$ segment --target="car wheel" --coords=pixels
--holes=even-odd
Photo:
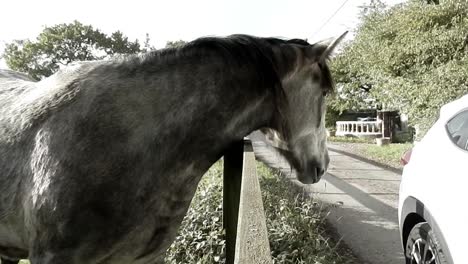
[[[448,264],[444,256],[445,256],[442,248],[438,239],[430,226],[427,222],[423,222],[414,226],[411,231],[408,237],[405,250],[405,256],[407,264]]]

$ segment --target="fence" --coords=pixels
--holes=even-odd
[[[359,136],[378,136],[382,135],[382,122],[378,121],[336,121],[336,136],[344,136],[348,135]]]
[[[265,218],[260,188],[256,170],[255,158],[252,145],[248,139],[240,142],[235,143],[224,155],[223,222],[226,234],[226,263],[230,264],[234,263],[239,264],[254,264],[272,263]]]

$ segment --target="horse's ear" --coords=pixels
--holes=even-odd
[[[336,48],[344,38],[347,35],[348,31],[347,31],[343,33],[343,34],[336,38],[330,38],[316,43],[311,46],[312,52],[310,53],[314,55],[314,60],[319,61],[323,61],[328,59]]]

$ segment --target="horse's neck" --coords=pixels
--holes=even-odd
[[[188,87],[168,87],[172,89],[181,91],[176,101],[165,100],[161,98],[154,98],[151,102],[155,103],[165,111],[165,118],[155,120],[158,124],[159,129],[157,137],[163,142],[171,144],[165,146],[168,156],[184,159],[188,161],[192,160],[210,163],[214,162],[232,142],[241,140],[251,132],[268,124],[273,114],[274,106],[273,93],[267,89],[261,93],[257,87],[249,87],[257,82],[234,75],[235,84],[224,81],[224,85],[216,85],[208,86],[204,83],[219,83],[208,81]],[[214,79],[218,78],[233,79],[233,76],[205,76]]]
[[[220,103],[219,107],[221,111],[225,111],[225,115],[223,117],[225,121],[220,120],[222,128],[219,132],[224,138],[236,140],[241,140],[250,133],[255,130],[268,125],[272,117],[275,107],[272,93],[268,92],[261,95],[255,94],[250,91],[247,86],[241,93],[240,95],[232,96],[231,101],[225,103],[232,106],[230,108],[223,106],[224,103]]]

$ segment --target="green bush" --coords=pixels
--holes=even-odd
[[[362,20],[357,30],[354,40],[345,46],[342,53],[332,62],[332,69],[338,88],[338,96],[329,104],[336,109],[358,109],[378,105],[384,108],[397,109],[408,115],[410,124],[419,126],[422,136],[436,119],[441,106],[468,93],[468,47],[467,42],[468,14],[468,2],[464,0],[441,0],[439,5],[428,5],[425,1],[411,0],[403,4],[396,5],[390,8],[382,8],[379,4],[363,15]]]
[[[225,263],[225,240],[223,232],[222,213],[222,163],[218,162],[204,175],[199,185],[195,196],[178,232],[178,236],[166,253],[165,262],[173,264],[188,263],[196,263],[200,264],[211,263]]]
[[[325,117],[325,127],[330,130],[335,130],[336,128],[336,123],[339,119],[340,115],[340,112],[329,106],[328,105]]]
[[[289,182],[261,163],[257,163],[258,172],[260,177],[272,257],[275,263],[312,263],[331,264],[356,263],[355,259],[350,252],[343,250],[325,234],[324,208],[318,203],[302,195],[298,195],[291,186]],[[222,230],[222,165],[218,163],[203,177],[188,213],[183,222],[178,237],[167,252],[166,263],[225,263],[225,242]]]
[[[326,233],[326,228],[325,215],[327,212],[326,208],[320,203],[314,200],[303,193],[298,193],[289,181],[285,179],[276,172],[266,167],[265,165],[258,163],[257,169],[259,173],[269,238],[272,257],[275,263],[302,263],[306,264],[310,263],[331,264],[358,263],[350,251],[339,245]]]

